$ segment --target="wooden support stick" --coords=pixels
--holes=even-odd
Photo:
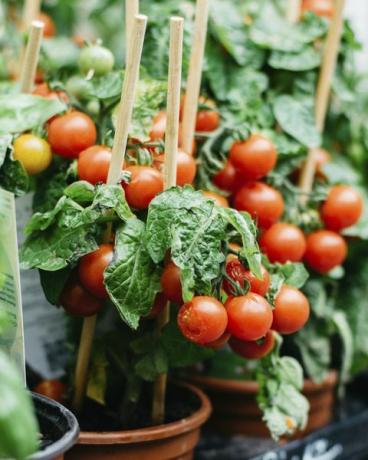
[[[197,0],[196,13],[192,50],[190,60],[186,91],[183,114],[182,131],[182,147],[185,152],[192,153],[192,148],[195,131],[195,126],[200,92],[202,71],[206,39],[209,8],[209,0]]]
[[[22,18],[21,30],[24,32],[28,31],[33,21],[37,19],[39,15],[40,12],[41,0],[26,0],[24,4]]]
[[[170,21],[170,44],[168,86],[167,101],[167,120],[165,140],[164,188],[166,190],[176,185],[177,167],[177,158],[179,134],[180,101],[181,89],[182,58],[183,38],[183,28],[184,22],[182,18],[174,17]],[[164,423],[165,409],[165,400],[167,381],[167,374],[161,374],[156,380],[154,384],[153,395],[152,420],[154,424],[158,425]],[[169,322],[170,316],[170,303],[167,303],[163,311],[159,316],[157,322],[158,332]]]
[[[315,104],[316,110],[316,127],[322,135],[324,130],[332,82],[335,71],[343,26],[343,15],[345,0],[336,0],[334,16],[331,22],[326,41],[319,79],[317,87]],[[308,194],[312,191],[316,167],[316,149],[310,149],[304,166],[302,170],[299,185],[303,193],[301,200],[304,204],[308,199]]]
[[[126,149],[135,98],[136,88],[138,82],[139,70],[147,21],[147,17],[142,15],[137,15],[134,19],[130,43],[129,56],[122,90],[117,122],[112,151],[112,156],[108,176],[107,183],[111,185],[119,183]],[[79,349],[77,359],[75,377],[75,391],[72,406],[75,412],[79,412],[82,407],[87,384],[87,377],[96,321],[96,316],[84,320]],[[111,231],[109,231],[105,237],[108,242],[110,239]]]
[[[38,63],[41,44],[43,34],[44,24],[39,21],[33,21],[31,25],[30,32],[22,66],[20,78],[20,89],[22,93],[30,93],[33,88],[36,72]]]
[[[301,10],[301,0],[288,0],[287,11],[287,20],[291,23],[293,24],[298,22],[300,18]]]
[[[126,0],[125,3],[125,12],[126,34],[126,50],[127,52],[130,48],[129,42],[131,38],[134,21],[134,19],[139,13],[139,0]],[[126,55],[126,59],[127,61],[127,57]]]

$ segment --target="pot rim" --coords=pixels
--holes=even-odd
[[[134,430],[117,431],[109,432],[89,432],[81,431],[78,440],[78,445],[102,445],[125,444],[132,444],[151,441],[159,439],[164,439],[176,436],[198,428],[206,422],[212,412],[212,407],[209,399],[202,390],[188,383],[172,381],[172,384],[186,388],[196,394],[200,400],[201,404],[199,409],[188,417],[168,424],[164,424],[156,426]]]
[[[209,377],[202,375],[190,375],[190,381],[201,386],[206,390],[208,389],[242,393],[244,394],[255,393],[258,391],[258,384],[256,381],[246,380],[224,379],[213,377]],[[332,388],[336,385],[338,378],[338,374],[336,370],[330,370],[323,382],[317,383],[309,379],[305,379],[304,382],[303,391],[310,393],[320,392],[322,390]]]
[[[31,392],[33,401],[37,401],[43,405],[55,408],[57,408],[61,419],[61,417],[66,418],[69,428],[67,432],[58,440],[52,443],[51,445],[29,457],[28,460],[51,460],[63,454],[71,448],[77,441],[79,433],[79,425],[76,418],[72,412],[59,403],[51,399],[36,393]],[[37,407],[36,409],[36,415],[37,413]]]

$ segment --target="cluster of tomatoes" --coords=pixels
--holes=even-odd
[[[216,175],[213,180],[218,187],[232,194],[232,201],[235,208],[241,211],[247,211],[256,221],[261,231],[260,244],[262,250],[272,263],[300,262],[305,261],[311,269],[323,274],[327,273],[343,263],[347,254],[347,246],[345,240],[338,232],[357,223],[363,212],[363,199],[353,187],[346,185],[336,185],[331,188],[325,201],[320,209],[320,216],[325,228],[311,233],[306,236],[301,229],[291,223],[279,222],[285,210],[284,199],[279,191],[261,181],[275,167],[277,160],[277,154],[275,145],[263,136],[258,134],[253,134],[245,142],[236,142],[231,148],[228,161],[223,170]],[[316,153],[317,161],[317,172],[322,178],[322,167],[329,159],[329,154],[320,148]]]
[[[197,296],[187,303],[183,303],[180,276],[180,270],[172,261],[165,267],[161,279],[162,294],[164,299],[181,306],[179,310],[177,321],[182,334],[189,340],[199,345],[217,349],[228,343],[235,352],[248,359],[259,359],[267,355],[273,348],[275,344],[275,331],[284,334],[291,334],[302,328],[308,320],[310,311],[308,300],[298,289],[284,285],[276,297],[274,309],[265,298],[270,288],[270,276],[267,270],[262,266],[262,279],[258,279],[250,271],[245,268],[237,256],[229,254],[226,267],[227,277],[223,283],[223,289],[228,296],[224,305],[214,297],[204,296]]]

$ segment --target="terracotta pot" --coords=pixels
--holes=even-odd
[[[207,425],[212,431],[227,435],[241,434],[251,436],[269,437],[269,432],[263,421],[261,412],[257,405],[256,396],[258,384],[252,381],[245,381],[229,380],[200,376],[194,376],[190,379],[208,394],[213,406],[213,413]],[[331,421],[333,414],[334,393],[337,382],[337,373],[332,370],[322,384],[317,384],[310,380],[305,380],[303,392],[310,404],[310,412],[309,421],[305,431],[299,435],[305,435],[326,425]]]
[[[42,449],[37,453],[31,456],[28,460],[63,460],[65,452],[73,446],[77,440],[79,433],[79,426],[75,417],[70,411],[60,404],[55,401],[32,392],[32,397],[40,429],[43,436]]]
[[[179,384],[194,393],[200,399],[200,408],[189,417],[169,424],[135,430],[108,432],[81,432],[77,445],[66,455],[66,460],[189,460],[193,458],[193,451],[199,440],[201,426],[207,421],[211,412],[211,405],[209,399],[200,389],[188,384]]]

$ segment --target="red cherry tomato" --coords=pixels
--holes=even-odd
[[[264,266],[262,265],[261,267],[262,279],[258,279],[251,271],[247,270],[246,273],[246,277],[249,283],[250,287],[250,291],[262,296],[265,296],[269,289],[271,280],[270,281],[270,276],[268,272]]]
[[[65,286],[60,297],[60,303],[67,313],[74,316],[78,316],[87,317],[92,316],[99,312],[104,306],[103,302],[95,297],[89,292],[76,280],[73,279],[68,281]]]
[[[323,166],[330,162],[331,160],[331,156],[328,151],[322,148],[316,148],[314,151],[315,158],[316,164],[316,175],[320,177],[321,179],[325,179],[325,175],[323,171]]]
[[[114,249],[111,244],[101,244],[97,250],[82,257],[79,263],[78,271],[81,284],[92,294],[99,299],[103,300],[109,298],[104,283],[104,272],[113,259]]]
[[[325,230],[319,230],[308,235],[307,240],[307,246],[305,256],[306,261],[310,267],[320,273],[327,273],[336,267],[341,265],[344,261],[346,259],[348,250],[347,245],[343,237],[333,231]]]
[[[180,268],[176,266],[173,262],[170,262],[165,268],[161,276],[161,287],[164,294],[166,298],[170,301],[179,305],[183,304],[181,279],[180,278],[181,272]]]
[[[56,29],[54,21],[52,20],[50,16],[45,13],[41,12],[38,16],[38,20],[44,24],[43,35],[45,38],[49,38],[54,37],[56,33]]]
[[[137,209],[146,209],[154,197],[158,194],[162,192],[164,188],[163,177],[162,173],[151,167],[135,165],[128,167],[125,169],[131,173],[131,179],[129,183],[124,183],[122,184],[125,191],[127,201],[130,206]]]
[[[208,132],[215,131],[219,127],[220,123],[220,117],[219,113],[215,111],[206,110],[202,110],[197,113],[196,124],[196,131],[201,132]]]
[[[244,296],[229,298],[225,305],[228,315],[228,330],[232,335],[241,340],[250,341],[255,341],[261,339],[270,330],[273,319],[272,309],[269,303],[264,298],[257,294],[249,292]]]
[[[261,228],[267,228],[276,222],[282,215],[284,211],[284,201],[281,194],[275,189],[261,182],[250,182],[239,190],[236,194],[234,200],[234,207],[241,211],[247,211],[257,222]]]
[[[59,99],[66,103],[69,103],[69,98],[66,92],[65,91],[57,90],[51,90],[48,85],[47,83],[39,83],[41,84],[36,85],[32,92],[33,95],[36,95],[44,97],[48,99]]]
[[[321,208],[321,217],[327,229],[338,231],[356,224],[359,220],[363,212],[363,200],[361,196],[353,187],[346,185],[338,185],[331,188],[328,195],[327,199]]]
[[[249,285],[249,290],[262,296],[265,296],[269,288],[270,284],[270,276],[268,272],[263,265],[261,267],[262,275],[262,279],[258,279],[254,274],[245,268],[236,256],[234,256],[228,260],[226,267],[226,271],[228,276],[236,282],[237,282],[242,289],[244,289],[246,280]],[[228,295],[237,295],[233,287],[229,281],[225,279],[223,283],[223,288]]]
[[[179,149],[177,156],[177,177],[176,184],[179,186],[183,186],[187,184],[192,184],[195,178],[197,169],[196,164],[194,157],[180,150]],[[162,154],[155,157],[154,165],[158,167],[159,171],[163,172],[165,158],[165,154]]]
[[[291,286],[283,285],[275,300],[275,307],[273,313],[273,321],[272,328],[280,333],[285,335],[294,333],[300,330],[308,321],[310,314],[310,308],[308,300],[301,291]]]
[[[95,145],[81,152],[79,156],[77,166],[78,176],[81,180],[85,180],[94,185],[100,182],[106,183],[111,159],[111,150],[109,147],[101,145]]]
[[[263,252],[268,256],[269,260],[273,263],[277,262],[281,263],[292,262],[298,262],[302,260],[306,249],[306,240],[302,231],[294,225],[286,223],[276,223],[264,232],[260,240],[260,245]]]
[[[305,11],[311,11],[315,13],[317,15],[323,17],[332,18],[334,14],[334,7],[333,0],[303,0],[302,6],[302,10]]]
[[[154,304],[151,310],[146,316],[142,317],[143,320],[147,320],[156,318],[163,310],[165,307],[168,300],[166,297],[163,293],[158,293],[155,299]]]
[[[275,333],[271,330],[266,333],[265,337],[259,341],[243,341],[233,337],[229,341],[230,347],[234,352],[243,357],[250,360],[256,360],[261,359],[269,354],[273,349],[275,345]]]
[[[225,332],[220,338],[206,345],[206,347],[211,348],[214,350],[219,350],[225,346],[228,342],[231,336],[231,334],[227,332]]]
[[[39,383],[33,388],[33,392],[49,398],[62,404],[65,402],[66,398],[67,389],[65,384],[58,380],[51,379],[53,380],[44,380]]]
[[[213,183],[221,189],[229,192],[234,190],[234,186],[236,178],[236,169],[230,161],[227,161],[223,169],[213,177]]]
[[[80,152],[95,144],[97,135],[95,124],[89,116],[81,112],[73,111],[57,117],[53,118],[48,127],[48,139],[54,153],[55,153],[63,157],[73,159],[78,157]]]
[[[222,207],[229,207],[229,203],[227,199],[223,196],[215,192],[209,191],[204,191],[202,192],[204,196],[213,200],[217,206]]]
[[[201,345],[205,345],[213,342],[219,339],[225,332],[227,325],[227,314],[223,305],[216,299],[212,297],[203,296],[199,296],[194,298],[189,302],[185,303],[180,309],[178,315],[178,325],[182,333],[188,340]]]
[[[230,151],[230,160],[233,164],[235,168],[239,170],[247,180],[257,180],[265,176],[275,167],[277,160],[277,152],[273,143],[261,135],[253,134],[249,139],[243,142],[236,142],[232,147]]]

